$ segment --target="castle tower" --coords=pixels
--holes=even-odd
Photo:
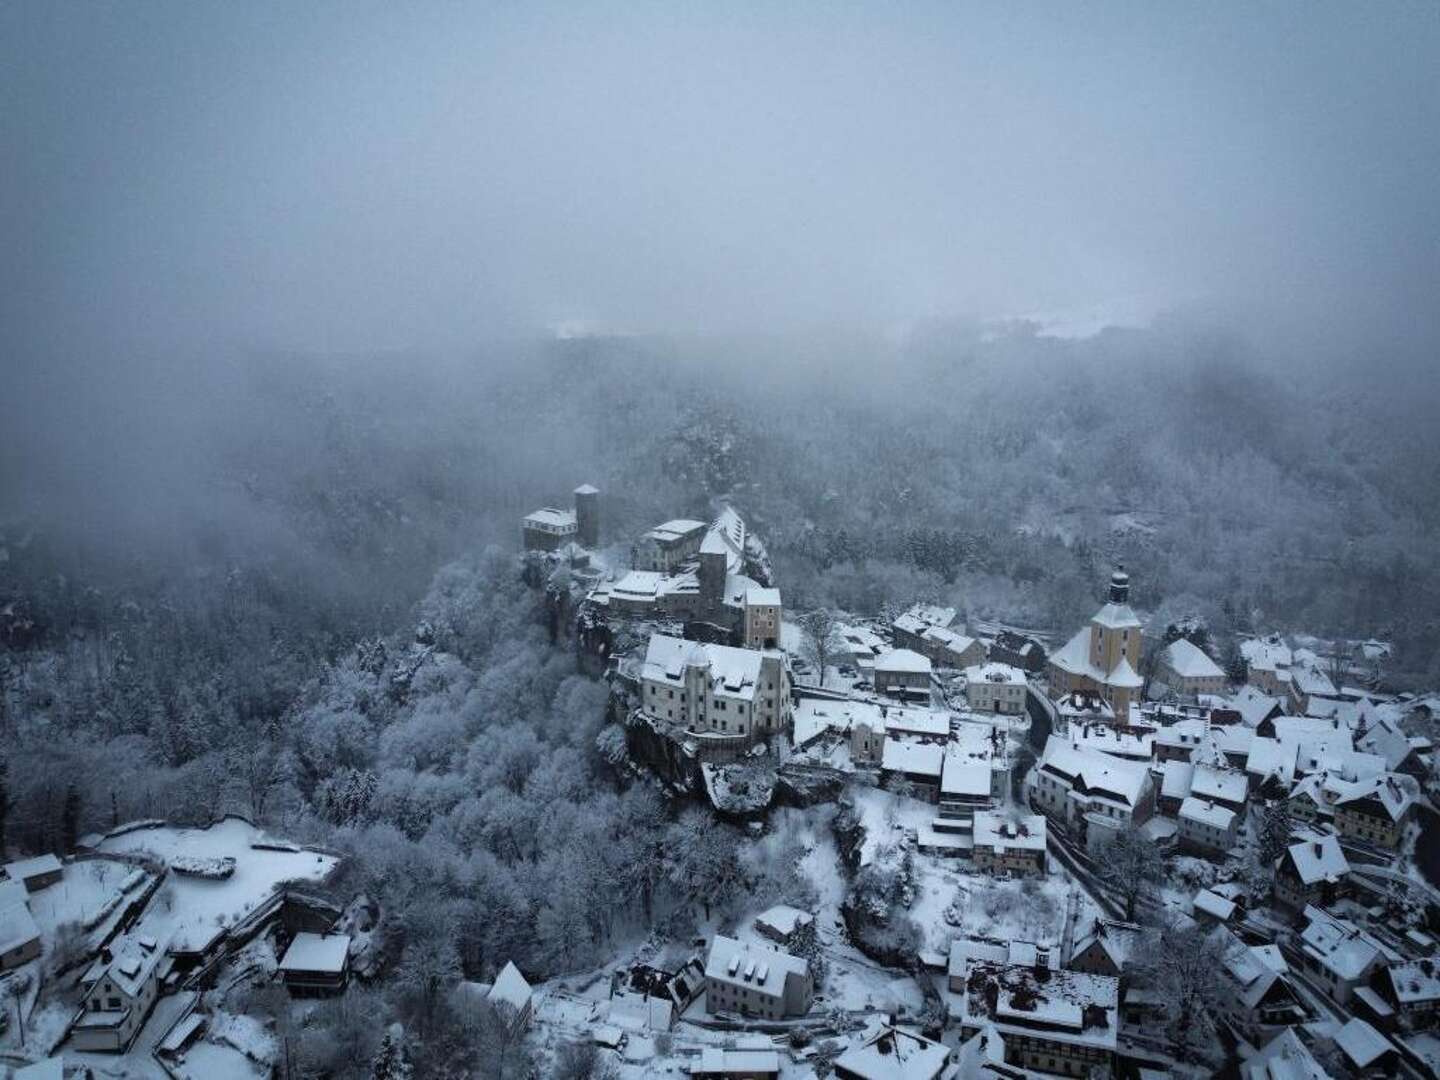
[[[575,513],[577,521],[577,541],[581,546],[594,549],[599,546],[600,521],[599,502],[600,490],[589,484],[585,484],[575,489],[574,496]]]

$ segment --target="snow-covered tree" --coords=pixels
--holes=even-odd
[[[1113,885],[1120,895],[1124,908],[1124,919],[1133,921],[1140,903],[1151,895],[1163,879],[1164,869],[1161,857],[1154,844],[1135,827],[1122,830],[1099,851],[1095,861],[1103,879]]]

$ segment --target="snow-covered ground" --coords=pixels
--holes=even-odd
[[[77,921],[83,928],[93,924],[88,931],[91,938],[97,940],[104,936],[120,916],[128,902],[125,897],[137,897],[152,880],[151,876],[122,861],[103,859],[89,859],[68,864],[60,881],[29,896],[29,907],[48,944],[60,925]]]
[[[137,830],[105,839],[101,850],[147,853],[166,863],[179,856],[232,857],[236,862],[235,872],[228,878],[215,880],[174,873],[153,899],[139,922],[139,931],[162,940],[169,939],[175,951],[202,951],[221,931],[228,929],[260,907],[282,883],[290,881],[315,882],[325,879],[337,863],[334,857],[308,851],[262,850],[250,846],[265,833],[243,820],[232,816],[206,829],[163,827]]]

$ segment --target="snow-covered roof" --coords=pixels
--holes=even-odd
[[[1323,909],[1311,905],[1306,907],[1304,914],[1306,924],[1300,935],[1302,950],[1338,978],[1347,981],[1359,979],[1378,961],[1394,958],[1394,954],[1375,937],[1346,919],[1335,916]]]
[[[968,682],[973,683],[984,682],[998,684],[1023,686],[1027,684],[1025,673],[1013,666],[998,662],[990,662],[965,668],[965,676]]]
[[[1402,1005],[1413,1005],[1418,1003],[1440,1001],[1440,961],[1431,958],[1391,964],[1387,972],[1396,1000]]]
[[[29,893],[23,882],[6,879],[0,881],[0,910],[14,904],[23,904],[27,902]]]
[[[1328,675],[1317,666],[1310,664],[1297,664],[1290,669],[1292,684],[1303,695],[1324,697],[1333,696],[1337,691]]]
[[[672,519],[653,528],[644,534],[643,539],[649,540],[661,543],[671,543],[687,536],[692,533],[705,528],[704,522],[688,519]]]
[[[1283,708],[1280,700],[1264,693],[1256,687],[1246,684],[1229,697],[1227,703],[1228,707],[1239,713],[1244,724],[1248,727],[1254,728],[1278,708]]]
[[[1122,654],[1115,665],[1103,680],[1109,686],[1120,688],[1140,688],[1143,684],[1143,680],[1136,672],[1126,656]]]
[[[883,710],[884,726],[887,733],[898,734],[915,734],[936,737],[945,737],[951,733],[951,721],[949,713],[945,710],[916,707],[886,706]]]
[[[809,971],[805,960],[782,950],[770,948],[753,942],[742,942],[718,933],[712,941],[706,963],[705,977],[735,986],[760,991],[772,997],[782,995],[787,973],[803,975]]]
[[[53,1056],[23,1067],[17,1068],[13,1074],[13,1080],[63,1080],[63,1056]]]
[[[886,1026],[838,1057],[834,1063],[836,1069],[861,1080],[934,1080],[946,1069],[950,1052],[947,1046],[895,1027]]]
[[[1050,655],[1049,663],[1071,674],[1085,676],[1100,680],[1105,676],[1090,660],[1090,628],[1080,628],[1061,648]]]
[[[935,626],[926,626],[920,631],[920,635],[924,640],[938,644],[948,651],[957,654],[963,654],[976,645],[976,639],[947,628]]]
[[[1270,635],[1264,638],[1252,638],[1240,643],[1239,649],[1248,666],[1252,669],[1276,671],[1288,668],[1294,660],[1291,649],[1279,635]]]
[[[1099,609],[1092,618],[1091,622],[1105,628],[1116,629],[1137,628],[1141,626],[1140,620],[1128,604],[1120,604],[1109,602]]]
[[[733,1074],[745,1076],[756,1075],[778,1074],[780,1070],[780,1057],[777,1052],[766,1050],[729,1050],[711,1046],[701,1048],[700,1057],[689,1065],[691,1075]]]
[[[1331,834],[1315,839],[1296,843],[1289,846],[1285,856],[1294,868],[1302,883],[1308,886],[1323,881],[1337,882],[1351,871],[1337,836]]]
[[[893,649],[878,657],[875,662],[875,672],[908,673],[920,673],[929,674],[932,669],[931,660],[909,649]]]
[[[589,483],[585,483],[575,488],[573,493],[576,495],[588,495],[599,494],[599,489]]]
[[[882,759],[882,769],[939,779],[942,773],[945,749],[941,744],[902,737],[892,737],[885,738]]]
[[[573,511],[550,507],[545,507],[532,512],[523,519],[523,524],[537,526],[547,530],[573,530],[577,528],[577,519]]]
[[[759,683],[762,662],[766,654],[760,651],[713,644],[695,642],[655,633],[650,637],[642,672],[642,678],[677,687],[684,686],[684,674],[687,667],[698,667],[707,670],[712,694],[743,700],[753,699]]]
[[[1287,784],[1291,782],[1295,773],[1296,755],[1296,746],[1292,743],[1258,736],[1251,741],[1246,763],[1246,773],[1261,778],[1275,776]]]
[[[664,575],[651,571],[632,570],[610,587],[610,595],[632,600],[652,601],[662,594],[665,582]]]
[[[88,987],[106,978],[131,998],[137,997],[165,957],[168,944],[131,934],[110,944],[110,959],[107,964],[103,956],[98,958],[82,978],[82,983]]]
[[[1179,818],[1227,831],[1235,821],[1235,812],[1226,807],[1192,796],[1183,799],[1179,812]]]
[[[907,619],[907,627],[916,623],[927,626],[942,628],[948,628],[954,623],[958,613],[954,607],[922,603],[915,603],[903,615],[896,619],[894,625],[900,626],[900,619]]]
[[[1240,1065],[1241,1080],[1331,1080],[1330,1076],[1316,1061],[1299,1037],[1293,1027],[1287,1027],[1266,1046]]]
[[[63,871],[63,863],[53,854],[46,854],[14,861],[2,866],[6,879],[13,881],[23,882],[31,878]]]
[[[747,589],[745,596],[745,603],[749,606],[781,606],[781,596],[779,588],[752,586]]]
[[[1371,709],[1363,713],[1361,719],[1362,728],[1355,741],[1355,749],[1384,758],[1386,770],[1394,770],[1410,755],[1412,748],[1409,739],[1401,728],[1398,720],[1387,712]]]
[[[1229,920],[1234,914],[1238,906],[1232,901],[1209,889],[1202,888],[1195,895],[1192,901],[1192,905],[1195,910],[1203,912],[1224,922]]]
[[[1400,821],[1419,797],[1414,778],[1401,774],[1388,773],[1358,780],[1343,788],[1335,800],[1337,806],[1373,799],[1392,821]]]
[[[1077,727],[1072,723],[1069,734],[1071,741],[1082,748],[1095,750],[1123,758],[1148,759],[1152,758],[1154,737],[1152,732],[1123,731],[1107,724],[1082,723]]]
[[[800,925],[807,925],[813,921],[813,914],[789,905],[777,904],[761,913],[754,921],[757,927],[765,926],[784,936],[791,935]]]
[[[487,994],[487,1001],[495,1005],[506,1005],[518,1013],[522,1013],[529,1006],[533,992],[531,986],[512,961],[507,963],[501,971]]]
[[[1395,1045],[1362,1018],[1352,1018],[1339,1029],[1334,1036],[1334,1041],[1355,1067],[1365,1069],[1384,1055],[1396,1051]]]
[[[1192,778],[1195,766],[1191,762],[1180,760],[1169,760],[1161,764],[1161,796],[1168,799],[1186,799],[1190,794]]]
[[[1224,672],[1211,658],[1192,642],[1184,638],[1180,638],[1165,647],[1161,654],[1161,661],[1177,675],[1184,678],[1223,678]]]
[[[1097,941],[1118,969],[1123,969],[1146,940],[1146,932],[1138,924],[1105,918],[1096,918],[1089,932],[1078,940],[1072,951],[1071,962]]]
[[[0,905],[0,954],[4,954],[36,940],[40,936],[40,931],[27,904],[22,901]]]
[[[1012,849],[1044,851],[1046,846],[1046,823],[1043,815],[1017,815],[996,811],[977,811],[973,816],[973,834],[975,847],[987,846],[997,850]]]
[[[1191,794],[1197,798],[1243,804],[1247,799],[1248,777],[1244,771],[1202,764],[1195,767],[1191,783]]]
[[[1079,778],[1092,793],[1098,790],[1111,795],[1132,808],[1140,801],[1149,780],[1148,768],[1142,763],[1127,761],[1102,753],[1077,747],[1064,737],[1052,734],[1048,739],[1037,767],[1062,776],[1073,783]]]
[[[309,932],[301,932],[296,934],[277,969],[283,972],[341,974],[344,970],[351,941],[350,934],[321,934]]]

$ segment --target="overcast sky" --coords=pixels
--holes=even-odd
[[[101,3],[23,1],[0,5],[0,304],[11,361],[35,344],[121,342],[334,350],[446,346],[572,320],[608,329],[684,331],[892,325],[920,318],[1010,314],[1126,298],[1238,300],[1279,320],[1318,317],[1435,340],[1440,258],[1440,4],[629,4]]]

